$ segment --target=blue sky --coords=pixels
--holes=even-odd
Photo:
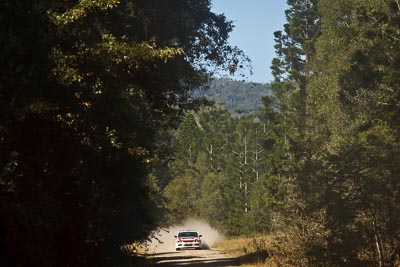
[[[287,7],[286,0],[212,0],[212,11],[219,14],[223,13],[230,20],[234,22],[235,28],[231,35],[229,40],[231,44],[237,46],[242,49],[245,53],[252,61],[253,71],[255,73],[244,80],[265,83],[273,80],[270,69],[272,59],[275,55],[274,46],[274,39],[273,32],[283,29],[283,26],[286,21],[284,11]],[[235,79],[242,79],[239,77],[232,77]]]

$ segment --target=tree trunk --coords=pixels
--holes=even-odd
[[[380,240],[376,224],[376,216],[374,216],[373,221],[373,226],[375,242],[376,247],[378,255],[378,259],[379,267],[384,267],[385,265],[384,257],[382,247],[381,240]]]

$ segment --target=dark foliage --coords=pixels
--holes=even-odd
[[[230,47],[226,40],[233,25],[222,16],[210,12],[210,1],[115,1],[111,0],[91,1],[5,1],[0,3],[0,59],[2,65],[0,75],[0,266],[123,266],[126,258],[120,246],[144,239],[158,224],[162,218],[155,194],[157,185],[149,181],[149,174],[164,151],[156,142],[156,136],[176,125],[183,110],[196,106],[189,97],[191,90],[207,81],[206,65],[225,68],[244,57],[238,49]]]

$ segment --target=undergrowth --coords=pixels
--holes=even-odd
[[[243,237],[241,238],[232,238],[228,239],[218,242],[213,247],[224,252],[230,255],[238,258],[242,266],[265,266],[269,255],[267,247],[267,242],[268,242],[266,237]]]

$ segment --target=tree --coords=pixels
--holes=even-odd
[[[274,144],[275,169],[273,173],[284,180],[281,185],[286,187],[288,205],[297,212],[301,212],[304,200],[300,190],[307,191],[304,187],[308,182],[308,175],[304,164],[308,163],[308,158],[311,154],[308,141],[305,136],[307,129],[307,85],[311,77],[311,68],[315,54],[315,44],[320,34],[320,15],[318,11],[318,1],[295,1],[288,1],[289,8],[285,11],[287,22],[284,26],[284,31],[278,31],[274,33],[276,42],[275,49],[277,57],[273,59],[271,67],[275,80],[272,86],[273,96],[264,98],[265,107],[260,117],[266,117],[270,124],[273,131],[272,139]]]
[[[311,68],[315,54],[315,44],[320,34],[320,15],[318,11],[318,1],[295,1],[288,1],[289,8],[285,11],[287,22],[284,26],[284,31],[278,31],[274,33],[276,43],[275,47],[277,58],[273,59],[271,69],[276,81],[272,85],[273,97],[263,99],[267,105],[263,110],[268,113],[260,116],[266,116],[272,123],[275,134],[274,147],[275,155],[280,157],[275,173],[285,180],[282,185],[286,183],[289,197],[287,199],[293,204],[292,208],[300,210],[303,202],[300,195],[301,187],[307,185],[307,172],[301,173],[306,169],[301,165],[306,164],[311,153],[309,149],[310,144],[305,135],[307,130],[307,92],[306,88],[311,76]]]
[[[298,94],[298,108],[304,111],[300,113],[304,118],[305,112],[304,112],[306,93],[306,88],[307,79],[310,75],[309,70],[312,57],[315,51],[315,42],[320,33],[319,19],[319,15],[317,11],[318,1],[310,0],[303,1],[293,0],[288,0],[289,9],[285,10],[286,18],[288,23],[284,25],[284,32],[278,31],[274,33],[276,45],[274,46],[278,57],[273,59],[271,69],[276,82],[273,85],[280,102],[282,110],[285,110],[285,106],[289,104],[284,98],[294,94]]]

